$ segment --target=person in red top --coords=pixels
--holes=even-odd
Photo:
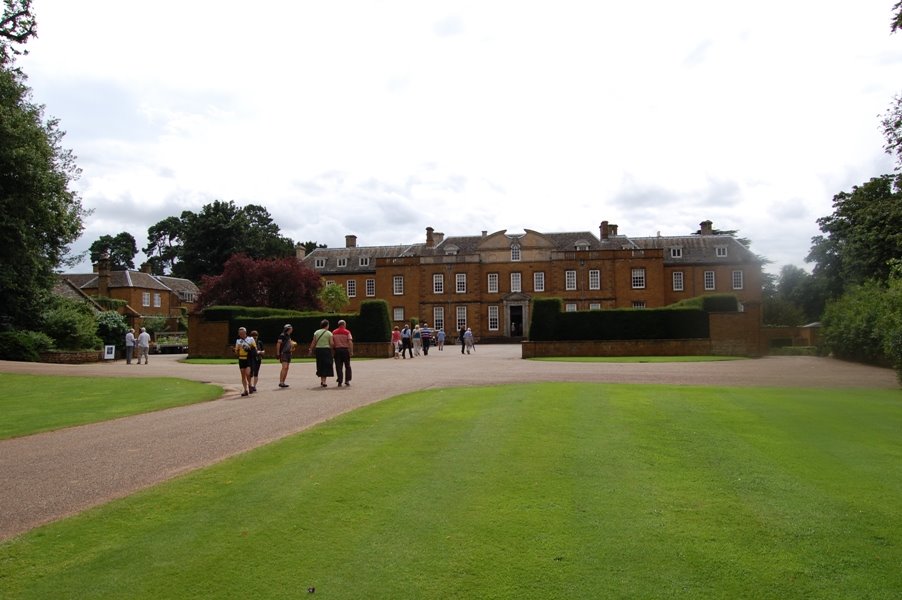
[[[346,386],[350,386],[352,375],[350,360],[353,353],[353,338],[351,333],[346,327],[346,322],[339,319],[337,328],[332,331],[332,337],[330,343],[333,350],[338,386],[342,386],[343,381]]]

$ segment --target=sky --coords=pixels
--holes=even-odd
[[[46,116],[57,118],[82,172],[74,185],[90,215],[72,252],[81,252],[102,235],[129,231],[142,248],[150,225],[217,200],[263,205],[288,238],[340,247],[352,233],[361,247],[424,242],[426,226],[450,236],[530,229],[544,232],[597,231],[603,219],[627,236],[687,235],[709,219],[717,229],[738,230],[774,274],[786,263],[803,267],[819,218],[833,213],[832,196],[895,168],[884,148],[880,119],[902,88],[902,36],[889,33],[893,0],[761,0],[754,2],[719,0],[572,1],[306,1],[158,0],[152,3],[115,0],[33,0],[39,32],[18,62]],[[90,271],[87,258],[74,271]]]

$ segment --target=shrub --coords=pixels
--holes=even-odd
[[[529,339],[533,341],[547,341],[557,339],[557,324],[559,315],[562,313],[563,301],[561,298],[535,298],[532,302],[531,314],[532,314],[529,333]]]
[[[62,350],[80,350],[99,349],[102,341],[97,336],[98,325],[94,313],[86,304],[64,298],[56,298],[50,308],[42,314],[43,330],[53,341],[56,348]]]
[[[115,345],[119,347],[124,347],[124,336],[128,329],[125,319],[118,313],[114,311],[106,311],[97,315],[97,333],[105,345]]]
[[[44,333],[31,331],[11,331],[0,333],[0,360],[6,360],[32,362],[36,362],[40,359],[39,354],[52,348],[53,342],[51,338]]]
[[[391,340],[391,323],[388,303],[383,300],[362,301],[359,316],[356,320],[357,331],[352,329],[356,340],[363,342],[386,342]]]
[[[166,330],[169,321],[166,317],[160,316],[150,316],[142,319],[141,326],[143,327],[152,335]]]

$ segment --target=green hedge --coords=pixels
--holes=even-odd
[[[562,301],[559,297],[533,300],[529,340],[534,341],[615,340],[653,339],[679,339],[708,338],[710,334],[708,312],[699,308],[621,309],[561,312]]]
[[[339,320],[344,319],[357,342],[390,342],[391,329],[388,304],[384,301],[362,301],[360,313],[335,313],[305,312],[259,307],[218,306],[203,309],[204,320],[219,321],[228,321],[230,336],[237,336],[238,327],[244,327],[249,331],[258,331],[263,344],[271,347],[282,333],[285,324],[291,324],[293,328],[292,338],[300,344],[309,342],[323,319],[328,319],[333,330]]]

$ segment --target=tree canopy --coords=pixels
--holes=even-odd
[[[849,287],[870,280],[885,282],[889,279],[891,260],[902,256],[902,195],[899,190],[896,175],[883,175],[859,186],[854,186],[851,192],[841,192],[835,195],[833,201],[834,213],[816,220],[823,235],[813,237],[811,251],[805,260],[815,263],[814,275],[823,279],[827,296],[833,298],[838,297]]]
[[[43,299],[55,282],[54,271],[65,262],[69,244],[75,241],[82,231],[85,213],[78,195],[69,186],[80,174],[73,154],[61,146],[63,135],[56,119],[44,119],[43,106],[32,103],[29,89],[24,83],[24,74],[0,64],[0,212],[4,219],[4,238],[0,250],[0,325],[28,328],[38,322]],[[27,2],[14,3],[27,6]]]
[[[8,64],[17,55],[26,54],[24,50],[20,49],[30,38],[36,36],[37,23],[31,8],[31,0],[4,0],[4,7],[0,22],[0,66]]]
[[[178,217],[169,217],[148,228],[148,244],[144,250],[155,273],[162,274],[168,269],[176,276],[198,281],[204,276],[215,276],[223,273],[225,264],[233,255],[242,254],[255,259],[293,257],[295,253],[294,242],[281,234],[279,227],[272,219],[265,207],[253,204],[238,206],[233,201],[225,202],[218,200],[203,206],[199,212],[185,211]]]
[[[298,310],[316,310],[320,306],[318,296],[321,284],[321,279],[318,273],[305,266],[293,257],[287,257],[276,259],[254,259],[243,254],[235,254],[224,264],[223,274],[216,276],[204,276],[201,281],[199,303],[203,307],[216,305],[262,306]]]
[[[95,265],[103,254],[107,254],[110,262],[110,269],[117,270],[135,269],[134,258],[137,253],[137,250],[135,238],[128,232],[122,232],[114,236],[104,235],[91,244],[89,251],[91,262]]]

